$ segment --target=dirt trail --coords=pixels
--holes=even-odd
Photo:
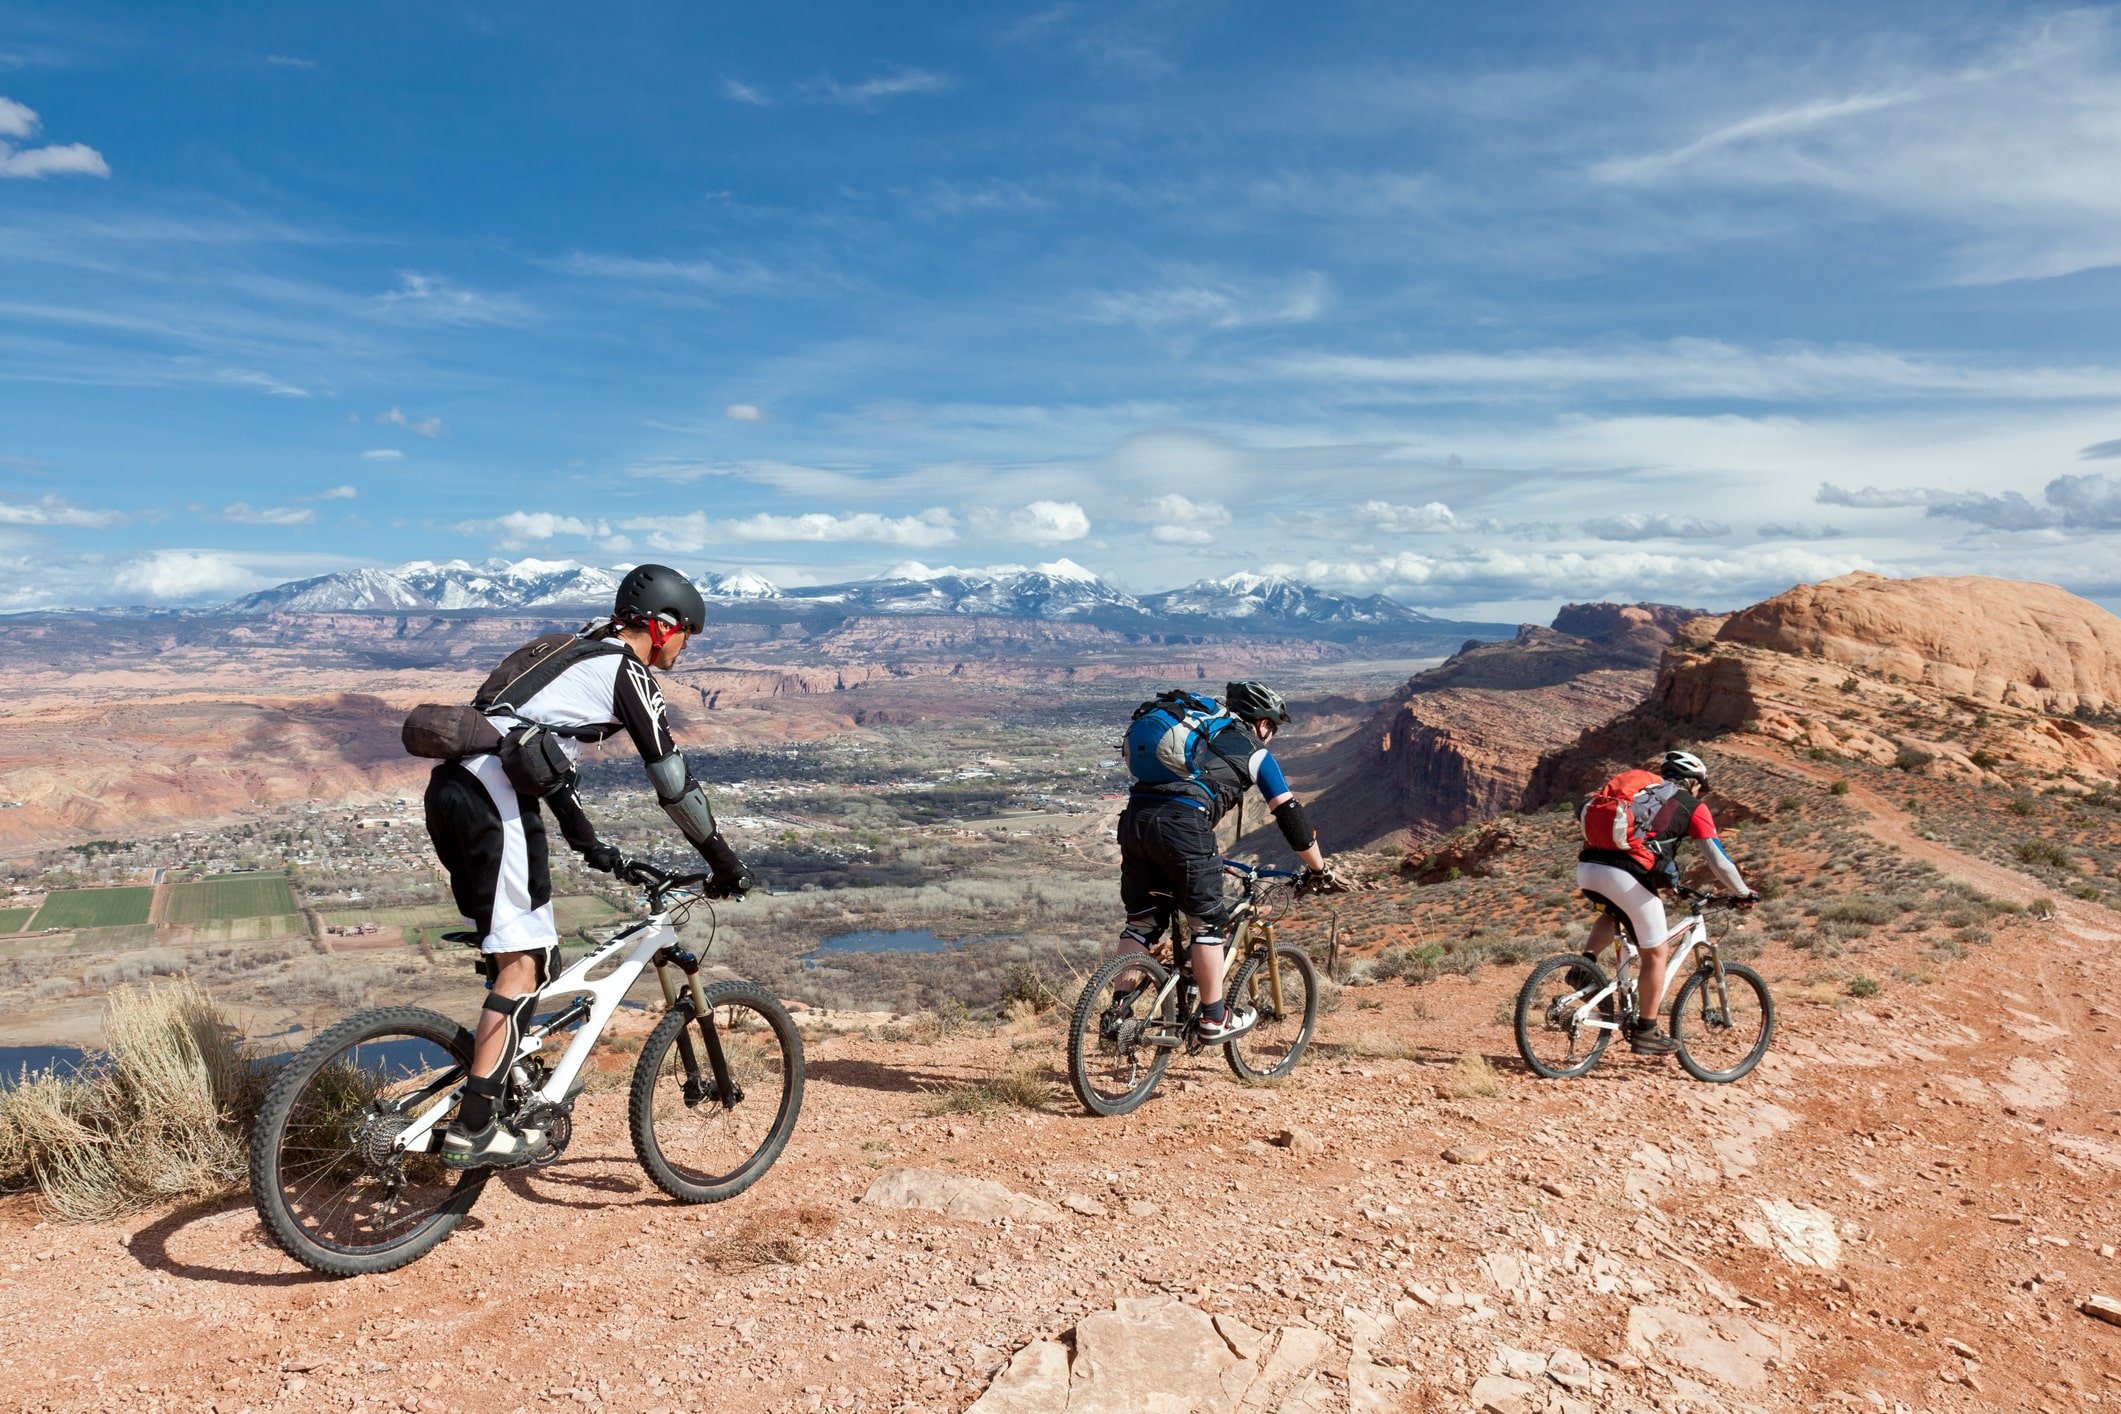
[[[2020,919],[1925,986],[1917,942],[1884,937],[1863,960],[1886,990],[1862,1005],[1806,982],[1818,964],[1777,941],[1759,961],[1782,1007],[1776,1049],[1740,1086],[1701,1087],[1671,1065],[1617,1054],[1580,1082],[1538,1082],[1518,1066],[1503,1015],[1524,969],[1348,991],[1293,1083],[1241,1088],[1213,1055],[1176,1065],[1157,1099],[1122,1121],[1083,1118],[1062,1090],[1044,1109],[955,1117],[928,1113],[946,1086],[1060,1053],[1055,1022],[924,1046],[815,1037],[803,1122],[782,1163],[747,1197],[715,1208],[675,1209],[644,1181],[629,1154],[620,1093],[586,1095],[572,1152],[550,1169],[497,1181],[459,1236],[403,1273],[347,1282],[315,1280],[263,1245],[247,1207],[221,1204],[90,1228],[43,1225],[25,1199],[0,1208],[0,1321],[20,1337],[0,1345],[3,1399],[34,1409],[547,1409],[958,1410],[974,1400],[1018,1347],[1128,1298],[1166,1291],[1258,1330],[1314,1327],[1326,1352],[1309,1408],[1471,1409],[1492,1394],[1528,1411],[1744,1409],[2070,1410],[2121,1401],[2121,1331],[2077,1313],[2087,1294],[2121,1295],[2120,970],[2104,910],[2072,909],[2065,931]],[[979,1221],[863,1204],[868,1184],[897,1166],[979,1177],[1062,1208],[1059,1221]],[[1886,840],[1991,892],[2016,897],[2029,883],[1921,837],[1889,803],[1850,791]],[[1576,1369],[1567,1352],[1590,1357],[1580,1386],[1538,1372]]]

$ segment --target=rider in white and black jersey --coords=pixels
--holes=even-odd
[[[453,1168],[508,1163],[525,1156],[535,1141],[496,1123],[494,1114],[506,1064],[531,1016],[537,992],[553,975],[559,940],[552,909],[548,852],[538,796],[520,790],[495,752],[443,763],[434,769],[424,798],[427,828],[468,928],[476,930],[491,986],[478,1027],[465,1099],[443,1138],[442,1157]],[[710,866],[717,896],[737,896],[750,884],[740,859],[719,833],[705,792],[693,778],[669,731],[665,704],[650,668],[668,669],[704,622],[705,602],[689,580],[669,567],[642,564],[622,580],[611,619],[588,626],[574,662],[525,700],[488,715],[502,732],[528,721],[544,726],[571,762],[582,743],[628,733],[664,810]],[[591,867],[614,873],[626,864],[621,851],[599,839],[581,804],[572,770],[544,798],[567,841]]]

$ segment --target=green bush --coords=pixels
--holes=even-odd
[[[1849,793],[1850,787],[1849,783],[1845,778],[1833,782],[1829,788],[1829,794],[1836,796],[1845,796]]]
[[[1903,743],[1899,745],[1892,764],[1893,768],[1908,772],[1919,772],[1934,761],[1934,755]]]
[[[1869,976],[1859,975],[1849,980],[1846,986],[1846,991],[1849,996],[1856,998],[1869,998],[1877,996],[1881,990],[1880,984]]]
[[[2060,845],[2046,839],[2032,839],[2019,842],[2014,849],[2014,855],[2019,862],[2024,864],[2050,867],[2076,873],[2076,866],[2072,858]]]
[[[1822,920],[1875,926],[1890,922],[1897,911],[1883,902],[1868,898],[1850,897],[1838,901],[1822,909],[1819,916]]]

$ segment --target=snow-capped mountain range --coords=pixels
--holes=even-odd
[[[1047,619],[1094,619],[1106,623],[1171,620],[1234,623],[1257,629],[1273,626],[1410,627],[1441,622],[1380,595],[1351,598],[1279,576],[1238,573],[1140,597],[1128,594],[1079,564],[1063,559],[1046,564],[968,569],[907,563],[871,580],[783,589],[752,570],[707,575],[696,580],[705,598],[727,604],[772,601],[798,611],[811,605],[869,614],[945,614]],[[417,561],[392,569],[366,569],[295,581],[247,596],[224,607],[226,613],[455,610],[596,609],[609,604],[621,573],[568,561],[527,559],[511,562]]]

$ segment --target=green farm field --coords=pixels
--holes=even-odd
[[[196,924],[230,919],[275,917],[296,914],[299,909],[285,875],[275,873],[214,876],[199,882],[172,886],[165,921],[171,924]]]
[[[0,908],[0,936],[21,931],[28,923],[35,912],[34,908]]]
[[[148,921],[154,890],[149,886],[56,891],[49,895],[36,915],[35,926],[40,929],[57,928],[90,928],[142,924]]]

